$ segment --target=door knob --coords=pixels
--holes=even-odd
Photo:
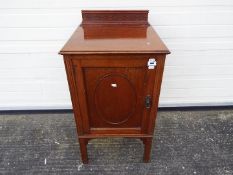
[[[151,106],[151,96],[149,95],[147,95],[145,99],[145,106],[148,110]]]

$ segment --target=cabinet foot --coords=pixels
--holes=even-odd
[[[80,150],[81,158],[83,163],[86,164],[88,163],[88,158],[87,149],[88,139],[80,139],[79,137]]]
[[[145,138],[143,139],[144,147],[144,162],[147,163],[150,161],[150,157],[152,144],[152,138]]]

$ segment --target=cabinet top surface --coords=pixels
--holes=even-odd
[[[163,53],[167,54],[170,53],[168,49],[159,37],[155,31],[152,26],[149,25],[147,18],[148,11],[82,11],[83,19],[82,23],[75,31],[71,37],[65,45],[60,52],[60,54],[71,54],[94,53],[141,53]]]

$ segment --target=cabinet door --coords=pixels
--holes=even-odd
[[[72,59],[72,63],[73,67],[75,84],[77,91],[79,100],[80,114],[81,115],[84,133],[100,133],[104,134],[115,133],[125,133],[127,134],[146,133],[149,126],[149,122],[153,122],[153,117],[151,120],[151,110],[154,105],[157,108],[158,93],[154,92],[160,90],[155,88],[156,81],[159,81],[157,66],[153,69],[148,69],[147,63],[150,57],[149,55],[141,56],[136,55],[132,56],[119,56],[110,55],[106,56],[83,56],[78,59]],[[156,60],[158,64],[161,61]]]

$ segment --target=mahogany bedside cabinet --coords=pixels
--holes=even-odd
[[[169,51],[152,27],[148,22],[148,10],[103,10],[82,10],[82,22],[59,53],[63,55],[76,124],[82,159],[83,163],[88,163],[87,148],[88,141],[95,138],[110,137],[121,137],[138,138],[142,140],[144,145],[144,162],[150,161],[150,155],[154,130],[162,78],[166,54],[170,53]]]

